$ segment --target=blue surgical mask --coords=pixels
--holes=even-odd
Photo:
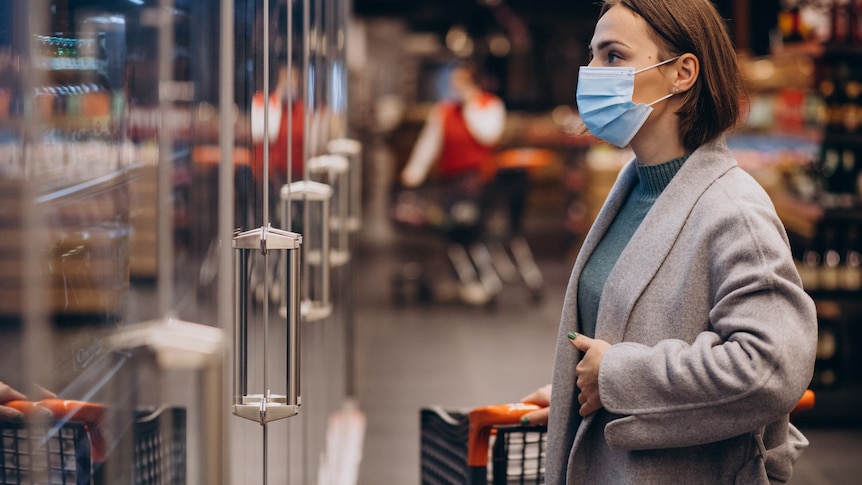
[[[653,65],[637,70],[632,67],[596,67],[584,66],[580,67],[576,98],[580,116],[591,133],[595,136],[620,147],[626,147],[653,111],[652,105],[671,97],[673,92],[648,104],[639,103],[635,104],[632,100],[635,74],[675,61],[679,56]]]

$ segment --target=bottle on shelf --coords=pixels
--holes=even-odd
[[[851,43],[853,41],[852,30],[850,15],[850,0],[833,0],[830,10],[830,37],[828,43],[838,45]]]
[[[797,261],[797,270],[801,279],[803,287],[806,291],[816,291],[820,289],[819,272],[820,260],[820,256],[818,252],[812,248],[808,248],[803,252],[801,261]]]
[[[854,189],[857,203],[857,207],[862,208],[862,140],[859,140],[855,147],[855,153],[856,165],[854,171]]]
[[[823,243],[821,264],[819,268],[819,282],[821,290],[830,291],[834,291],[840,289],[840,268],[842,261],[840,250],[842,245],[840,239],[840,229],[837,224],[831,223],[822,223],[819,230],[822,232],[822,239]]]
[[[850,26],[851,30],[852,44],[859,46],[862,46],[862,0],[852,0],[850,7]]]
[[[781,10],[779,13],[779,26],[782,36],[783,43],[793,43],[805,41],[802,31],[801,7],[800,0],[783,0]]]
[[[854,134],[858,132],[862,123],[862,104],[860,104],[860,94],[862,94],[862,81],[851,77],[844,85],[846,103],[842,111],[843,123],[844,131],[850,134]]]
[[[841,360],[841,339],[839,322],[824,318],[821,318],[818,323],[818,337],[816,351],[816,357],[811,387],[818,388],[827,388],[834,387],[840,383],[841,371],[840,358]]]
[[[827,207],[838,205],[839,195],[841,192],[843,165],[841,162],[841,147],[835,143],[827,140],[822,143],[819,167],[820,175],[824,183],[821,203]]]
[[[850,145],[846,145],[842,152],[842,173],[840,181],[841,183],[841,196],[843,200],[843,206],[849,207],[853,207],[857,205],[856,180],[857,180],[856,167],[856,151],[854,146]]]
[[[841,268],[841,288],[846,291],[855,292],[862,290],[862,228],[858,222],[847,223],[843,264]]]

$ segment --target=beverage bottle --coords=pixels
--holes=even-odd
[[[835,386],[838,383],[840,371],[840,360],[841,356],[840,347],[841,339],[839,322],[822,317],[818,323],[818,337],[816,351],[816,357],[812,382],[813,387],[827,388]]]
[[[843,256],[844,263],[841,269],[841,286],[843,290],[850,291],[859,291],[862,287],[862,230],[859,223],[848,223],[846,227],[847,232],[845,241],[844,258]]]
[[[829,43],[834,44],[844,44],[852,41],[851,28],[849,14],[849,0],[834,0],[830,10],[830,25],[831,33]]]

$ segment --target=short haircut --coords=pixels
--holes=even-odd
[[[686,53],[694,54],[700,62],[700,74],[692,88],[683,94],[682,106],[678,109],[681,142],[688,152],[714,139],[735,125],[740,119],[740,104],[746,95],[734,48],[727,32],[725,23],[710,0],[603,0],[600,16],[604,15],[612,6],[621,5],[639,15],[651,28],[650,34],[656,42],[664,60]]]

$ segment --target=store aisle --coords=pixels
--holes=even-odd
[[[392,303],[389,281],[400,263],[411,260],[409,256],[392,247],[365,247],[357,259],[356,278],[357,365],[359,402],[368,419],[359,481],[360,485],[419,484],[419,412],[421,407],[432,405],[460,408],[515,401],[550,380],[556,332],[568,265],[564,262],[542,265],[548,290],[542,302],[533,305],[527,292],[519,286],[508,286],[494,308],[474,308],[453,303],[424,305],[414,302],[399,306]]]
[[[537,304],[532,304],[521,286],[508,286],[494,308],[471,308],[456,304],[424,305],[413,302],[405,305],[394,305],[391,298],[390,278],[402,262],[418,259],[420,253],[407,251],[399,238],[399,243],[361,244],[357,251],[355,274],[357,341],[356,373],[359,403],[368,420],[358,485],[419,485],[419,411],[422,406],[436,405],[459,408],[514,401],[550,379],[556,330],[571,263],[563,258],[538,257],[546,282],[545,298]],[[857,483],[862,473],[862,430],[804,429],[812,444],[797,466],[791,485],[816,485]],[[422,249],[434,251],[434,244],[429,244]],[[408,246],[415,250],[415,241],[409,241]]]

